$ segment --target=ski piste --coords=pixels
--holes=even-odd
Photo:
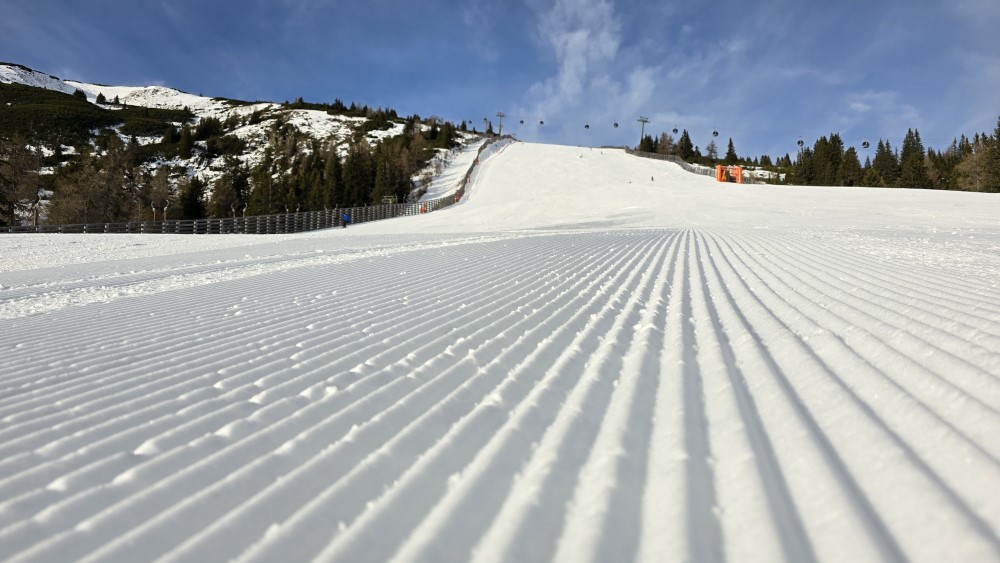
[[[726,184],[614,149],[514,143],[485,162],[461,203],[435,213],[293,235],[21,235],[0,237],[0,557],[4,561],[135,560],[531,561],[1000,560],[1000,440],[1000,224],[1000,200],[990,194],[906,190]]]

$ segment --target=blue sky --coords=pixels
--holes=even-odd
[[[525,140],[587,145],[638,143],[640,114],[650,118],[646,133],[688,129],[695,144],[704,148],[717,128],[721,152],[731,137],[739,154],[794,154],[798,137],[810,143],[820,136],[839,131],[847,144],[860,147],[862,140],[891,139],[897,148],[908,127],[917,127],[926,145],[942,149],[957,135],[993,131],[1000,109],[1000,0],[762,0],[669,1],[527,0],[0,0],[0,60],[18,63],[65,78],[121,85],[162,84],[194,93],[254,100],[352,101],[397,109],[402,114],[436,115],[455,122],[470,120],[481,129],[483,117],[506,112],[505,128]]]

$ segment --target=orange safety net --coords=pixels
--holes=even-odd
[[[743,171],[742,167],[736,166],[731,166],[717,165],[716,170],[716,180],[720,182],[727,182],[742,183],[742,179]]]

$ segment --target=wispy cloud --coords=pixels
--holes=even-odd
[[[579,100],[589,78],[596,74],[605,72],[608,63],[614,60],[620,43],[619,26],[615,19],[611,3],[605,0],[557,0],[549,12],[543,15],[539,32],[548,42],[558,62],[558,70],[556,76],[545,81],[542,85],[542,91],[548,95],[550,103],[554,101],[574,102]]]
[[[655,90],[658,71],[656,67],[630,61],[621,55],[622,27],[612,2],[605,0],[557,0],[551,4],[539,8],[538,39],[544,56],[553,59],[552,73],[544,79],[535,82],[529,87],[526,97],[527,112],[549,120],[549,136],[556,136],[565,140],[576,138],[582,143],[584,138],[583,126],[592,120],[608,126],[625,115],[631,115],[646,105]]]

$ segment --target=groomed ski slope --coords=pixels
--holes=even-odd
[[[484,163],[464,202],[433,214],[290,236],[0,236],[0,561],[466,561],[1000,561],[1000,199],[994,195],[905,190],[722,185],[667,163],[630,157],[622,151],[516,143]]]

